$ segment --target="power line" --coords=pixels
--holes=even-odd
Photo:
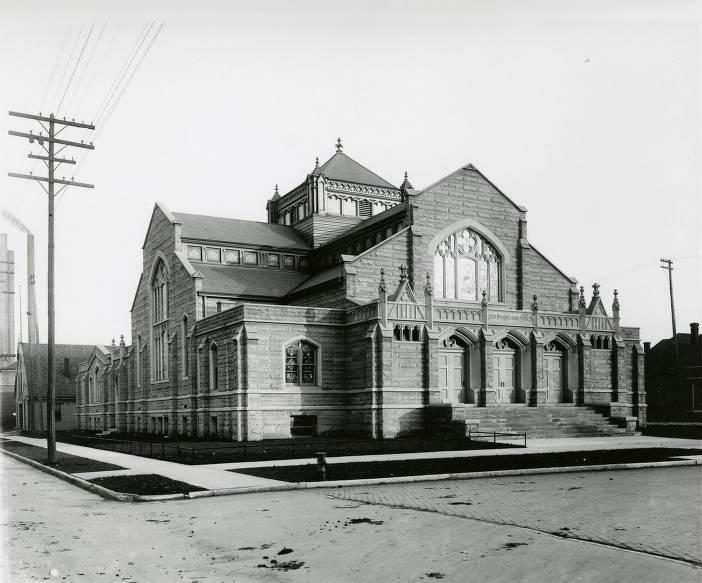
[[[137,63],[131,71],[117,98],[114,102],[109,112],[105,108],[101,118],[99,115],[98,119],[103,121],[100,129],[95,136],[96,141],[116,108],[138,70],[148,54],[164,26],[165,22],[162,21],[155,33],[151,38],[146,48],[142,53]],[[155,22],[152,22],[145,35],[138,44],[137,49],[133,56],[129,61],[130,65],[138,53],[139,49],[143,44]],[[79,170],[86,158],[84,155],[78,162],[76,168],[76,172]],[[124,78],[124,74],[120,77],[120,81]],[[120,87],[118,83],[115,91]],[[126,75],[128,67],[124,72]],[[58,202],[62,199],[60,195]]]
[[[63,85],[63,82],[66,77],[75,53],[79,44],[80,39],[82,32],[83,27],[81,26],[78,31],[74,45],[67,59],[63,74],[62,74],[56,89],[56,93],[51,101],[52,103],[56,101]],[[46,107],[50,110],[50,105]]]
[[[129,56],[109,90],[99,108],[94,118],[97,122],[101,118],[115,94],[128,69],[149,33],[154,23],[145,25],[137,40],[136,46],[130,52]]]
[[[56,75],[57,68],[62,55],[71,31],[71,27],[69,26],[66,31],[63,38],[60,48],[56,55],[56,59],[52,68],[52,72],[48,82],[42,98],[39,104],[40,107],[44,108],[47,97],[51,86]]]
[[[78,93],[82,84],[86,77],[86,73],[89,68],[96,51],[97,46],[99,45],[108,23],[104,23],[96,40],[93,44],[92,49],[85,63],[85,65],[82,71],[79,75],[69,100],[67,103],[67,109],[68,109]]]
[[[60,110],[63,104],[63,102],[70,87],[76,71],[81,60],[86,47],[88,43],[94,29],[94,24],[93,24],[86,38],[71,75],[61,100],[56,110]]]
[[[134,76],[145,59],[160,33],[165,23],[166,22],[162,22],[156,32],[152,37],[148,45],[136,65],[132,70],[128,79],[122,90],[113,105],[111,109],[102,119],[102,124],[100,129],[96,135],[96,140],[104,128],[120,101],[127,88],[128,88]]]
[[[108,55],[118,33],[120,25],[119,22],[115,27],[114,32],[104,51],[95,66],[93,74],[85,90],[76,107],[77,110],[80,110],[86,97],[90,91],[105,58]]]

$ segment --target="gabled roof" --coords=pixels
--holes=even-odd
[[[307,273],[260,268],[203,264],[198,266],[199,270],[203,277],[200,293],[227,296],[267,298],[280,298],[284,296],[310,277]]]
[[[386,188],[391,188],[397,190],[395,186],[357,162],[345,154],[341,151],[337,151],[331,158],[320,167],[318,171],[328,178],[349,182]]]
[[[56,394],[57,398],[70,399],[75,399],[75,388],[74,383],[80,364],[89,357],[96,345],[70,345],[56,344],[54,352],[55,358],[55,374]],[[27,382],[28,391],[31,396],[42,396],[46,394],[48,370],[48,344],[40,344],[20,343],[19,350],[24,368],[24,372]],[[64,375],[64,358],[69,358],[68,376]]]
[[[267,247],[306,250],[311,248],[291,226],[244,220],[183,213],[173,213],[174,217],[182,222],[181,239],[187,239],[232,244],[236,243],[259,247]]]
[[[464,171],[471,171],[478,174],[512,205],[521,212],[526,212],[526,208],[517,204],[510,198],[479,170],[471,163],[469,163],[464,166],[436,181],[430,185],[420,190],[419,193],[424,192],[429,190]]]

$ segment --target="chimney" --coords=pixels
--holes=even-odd
[[[649,341],[643,343],[644,349],[645,354],[648,354],[650,352],[651,348],[651,342]]]
[[[697,358],[699,350],[699,323],[694,322],[690,324],[690,334],[691,336],[690,341],[694,357]]]

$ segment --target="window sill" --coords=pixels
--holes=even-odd
[[[151,383],[152,386],[157,385],[164,385],[169,383],[169,379],[161,379],[163,380],[153,381]]]

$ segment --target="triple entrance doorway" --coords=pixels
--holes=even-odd
[[[460,404],[478,404],[479,369],[478,354],[472,354],[478,347],[472,347],[456,336],[451,336],[442,342],[439,352],[439,384],[442,402]],[[495,399],[497,404],[526,403],[525,392],[520,386],[521,350],[509,340],[503,340],[493,344],[492,365],[492,386],[495,391]],[[545,347],[543,357],[543,376],[540,385],[546,389],[547,403],[564,403],[566,396],[565,353],[558,344],[550,343]],[[477,378],[471,376],[471,372],[476,366],[478,370]]]

